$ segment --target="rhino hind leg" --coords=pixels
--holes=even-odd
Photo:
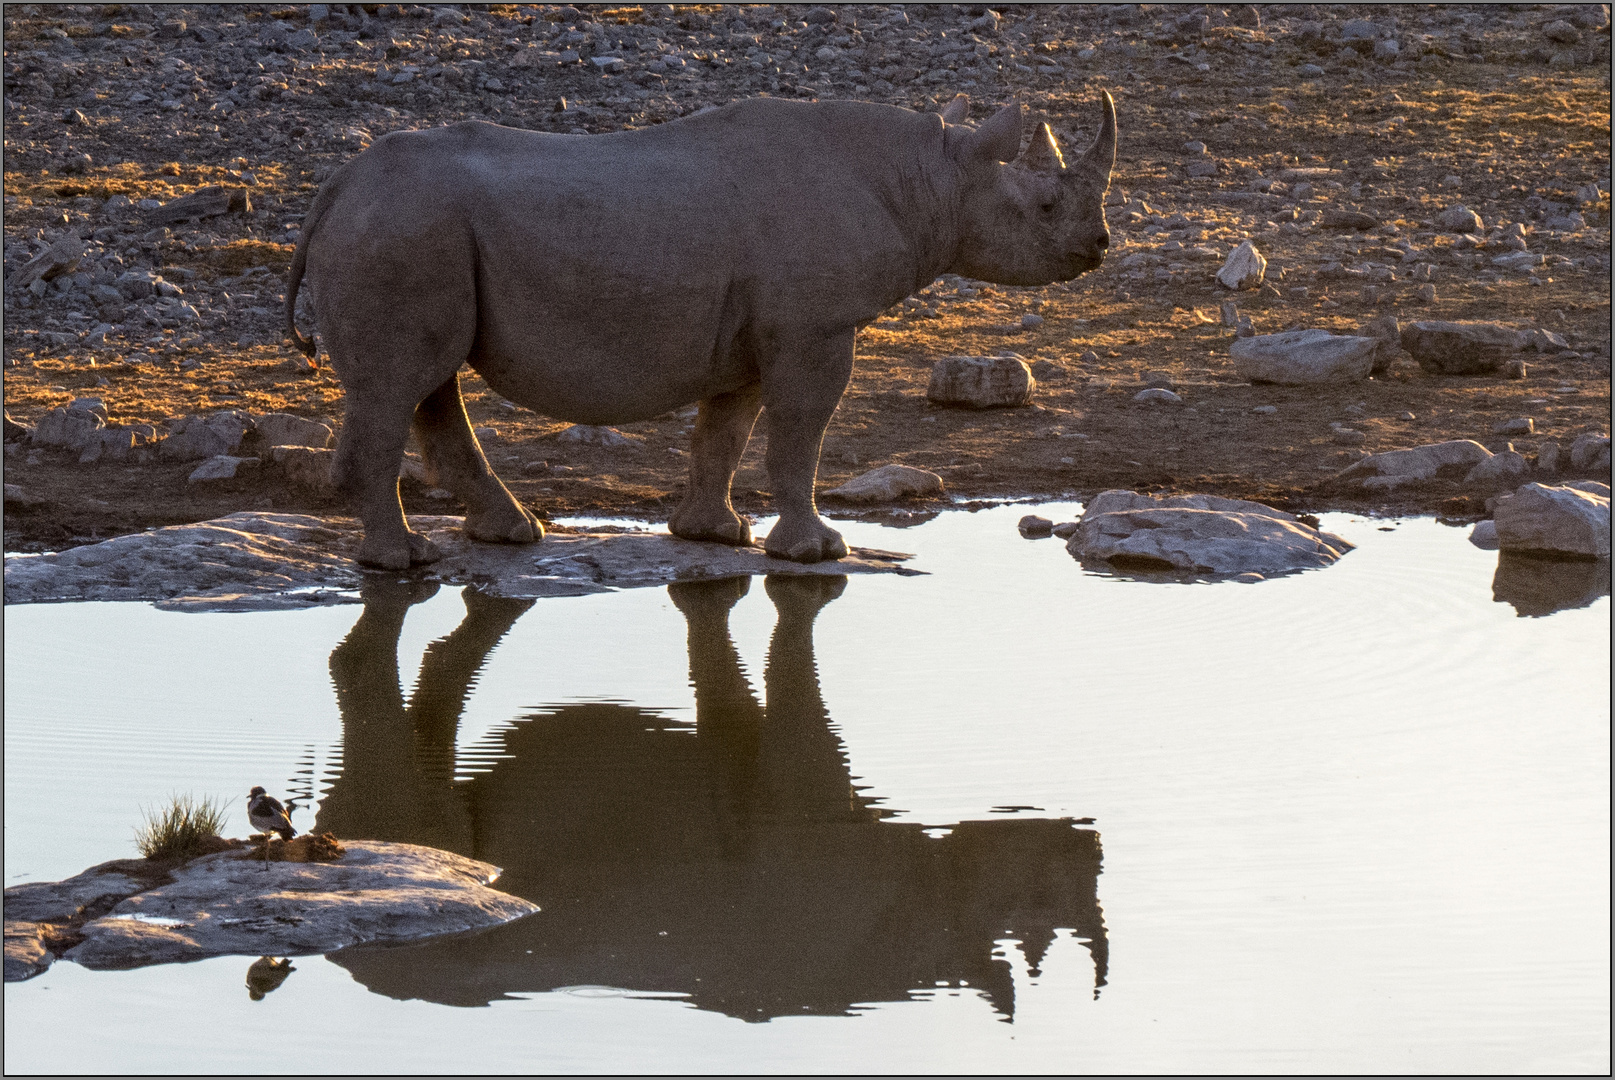
[[[544,538],[544,528],[535,515],[520,504],[491,469],[471,427],[460,392],[459,377],[456,373],[424,399],[415,411],[414,426],[420,438],[429,474],[435,482],[453,492],[466,506],[465,531],[473,539],[490,542],[531,543]]]
[[[669,520],[669,532],[686,539],[719,542],[739,546],[749,546],[753,540],[750,524],[734,510],[730,495],[732,478],[748,442],[761,406],[761,385],[754,384],[701,401],[692,441],[692,460],[688,487],[684,498]]]
[[[409,429],[408,416],[394,416],[392,410],[369,410],[356,407],[356,398],[350,394],[333,469],[335,484],[353,506],[365,529],[356,557],[360,563],[388,570],[407,570],[411,565],[434,562],[442,556],[432,541],[408,528],[398,493],[398,471]]]
[[[841,559],[849,553],[842,536],[818,516],[814,495],[818,461],[824,433],[852,374],[854,333],[848,331],[830,338],[782,347],[765,369],[763,383],[763,406],[769,411],[766,462],[780,516],[764,543],[766,554],[802,564]]]

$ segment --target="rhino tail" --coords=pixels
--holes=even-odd
[[[326,183],[318,192],[305,218],[291,264],[285,298],[285,317],[287,331],[297,348],[312,361],[316,357],[317,347],[314,337],[304,335],[297,327],[295,319],[296,303],[300,285],[306,266],[307,247],[319,222],[329,205],[331,185]]]

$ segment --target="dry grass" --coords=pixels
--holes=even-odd
[[[204,853],[209,841],[217,837],[224,822],[225,803],[206,798],[198,800],[188,795],[174,795],[167,807],[158,812],[142,811],[146,823],[136,831],[136,847],[146,859],[186,859]]]

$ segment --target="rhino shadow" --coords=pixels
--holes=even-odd
[[[428,647],[410,702],[399,692],[397,641],[407,610],[432,590],[385,582],[366,592],[364,613],[330,660],[344,726],[343,760],[315,824],[343,836],[432,844],[503,867],[498,887],[541,905],[540,914],[486,932],[395,947],[346,949],[330,956],[374,993],[465,1006],[574,986],[682,996],[698,1007],[755,1022],[788,1015],[844,1015],[860,1002],[904,1000],[942,984],[978,988],[1006,1020],[1014,1014],[1014,985],[998,941],[1016,940],[1033,975],[1060,930],[1085,940],[1095,966],[1095,996],[1105,981],[1109,952],[1096,891],[1102,855],[1098,834],[1066,819],[966,821],[936,839],[919,823],[895,823],[854,785],[844,747],[831,727],[817,677],[812,634],[816,614],[844,590],[846,578],[779,576],[764,582],[779,615],[766,660],[763,703],[754,695],[729,632],[729,612],[749,588],[749,578],[671,584],[668,593],[687,621],[695,725],[629,705],[599,702],[560,705],[520,718],[469,753],[486,771],[455,781],[455,734],[462,705],[489,652],[531,604],[465,591],[466,618],[452,634]]]

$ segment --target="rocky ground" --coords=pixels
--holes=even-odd
[[[199,412],[289,413],[340,428],[341,386],[282,341],[282,285],[303,213],[323,177],[384,132],[472,118],[579,135],[658,123],[742,96],[861,98],[932,110],[963,90],[979,116],[1016,97],[1072,144],[1092,137],[1099,90],[1115,95],[1122,134],[1109,211],[1114,243],[1104,268],[1070,283],[1031,290],[944,277],[861,333],[856,377],[828,433],[820,483],[831,488],[878,464],[907,463],[942,475],[952,495],[1074,497],[1108,488],[1219,493],[1301,510],[1333,507],[1480,514],[1491,486],[1455,477],[1369,490],[1332,479],[1368,453],[1464,438],[1518,451],[1536,475],[1565,473],[1577,437],[1608,432],[1610,372],[1610,20],[1603,6],[801,6],[305,5],[174,6],[9,4],[5,10],[5,404],[11,419],[30,427],[76,399],[100,399],[99,429],[119,434],[92,454],[7,429],[6,549],[39,550],[246,509],[334,513],[332,495],[271,460],[227,480],[189,482],[198,462],[162,454],[160,440]],[[666,516],[682,484],[690,416],[678,413],[593,442],[559,438],[566,425],[513,406],[467,375],[467,402],[496,470],[540,512]],[[1497,321],[1521,332],[1523,365],[1462,377],[1423,368],[1390,337],[1373,379],[1315,387],[1251,384],[1229,356],[1235,335],[1312,328],[1351,333],[1384,318]],[[1039,379],[1028,406],[985,411],[937,407],[924,396],[931,365],[940,356],[1020,354]],[[1230,292],[1213,275],[1245,239],[1268,260],[1261,285]],[[738,504],[766,513],[767,483],[755,445],[736,479]],[[455,513],[454,501],[406,479],[411,512]],[[1182,401],[1134,402],[1146,385],[1169,390]]]

